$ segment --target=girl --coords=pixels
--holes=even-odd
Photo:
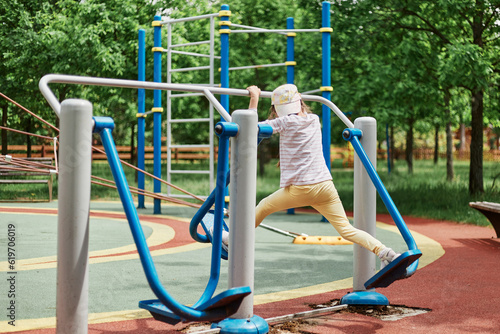
[[[295,207],[312,206],[329,221],[343,238],[361,246],[376,254],[381,260],[381,268],[385,267],[399,255],[369,234],[352,226],[347,218],[341,201],[332,180],[332,176],[325,163],[322,151],[322,138],[320,121],[318,116],[312,113],[302,100],[296,86],[291,84],[286,84],[275,89],[272,94],[271,119],[261,122],[270,125],[273,129],[273,133],[280,133],[280,189],[262,200],[257,206],[255,227],[259,226],[265,217],[275,212]],[[257,110],[260,93],[260,89],[254,85],[247,88],[250,94],[249,109]]]

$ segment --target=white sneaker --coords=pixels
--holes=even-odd
[[[397,253],[390,248],[386,247],[380,252],[379,257],[381,261],[381,265],[380,269],[382,269],[397,258],[401,254]]]
[[[229,232],[223,229],[222,234],[222,249],[228,252],[229,234]],[[209,231],[212,236],[212,240],[213,238],[213,226]]]
[[[222,234],[222,248],[227,252],[228,252],[229,234],[229,232],[223,229]]]

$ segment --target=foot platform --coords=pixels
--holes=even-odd
[[[250,287],[237,287],[225,291],[221,293],[195,308],[199,311],[205,311],[213,313],[213,317],[204,320],[215,322],[225,319],[236,312],[244,297],[248,296],[251,292]],[[148,310],[154,318],[156,320],[174,325],[180,322],[193,321],[197,319],[183,319],[167,307],[157,299],[152,300],[139,301],[139,307]]]
[[[366,289],[369,289],[381,287],[386,287],[393,283],[394,281],[402,279],[407,278],[407,268],[414,262],[419,258],[420,258],[422,254],[420,250],[416,249],[417,250],[410,250],[402,254],[367,281],[364,285]]]
[[[214,216],[213,212],[208,212],[203,218],[200,223],[205,231],[206,235],[212,244],[212,233],[209,231],[213,228],[214,224]],[[228,252],[221,247],[221,258],[225,260],[229,259],[228,258]],[[225,222],[223,222],[223,228],[224,230],[229,232],[228,226],[227,226]]]

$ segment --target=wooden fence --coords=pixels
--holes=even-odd
[[[171,148],[172,156],[172,161],[178,162],[188,160],[188,161],[205,160],[209,158],[209,148]],[[353,149],[344,147],[338,148],[332,147],[331,152],[331,160],[341,159],[343,167],[352,167],[352,163],[354,158],[354,153]],[[49,157],[54,158],[53,145],[31,145],[31,157]],[[138,154],[136,147],[132,153],[131,146],[116,146],[120,159],[129,161]],[[418,148],[413,150],[413,159],[417,160],[428,159],[430,160],[434,158],[434,149]],[[14,157],[27,157],[27,149],[26,145],[8,145],[8,154]],[[484,161],[495,161],[500,162],[500,150],[484,150],[483,155]],[[470,151],[454,151],[454,159],[459,160],[469,160],[470,155]],[[401,149],[396,149],[391,152],[395,159],[405,159],[405,152]],[[145,160],[153,160],[153,152],[154,148],[148,145],[145,149]],[[106,160],[105,154],[94,151],[93,156],[93,160]],[[387,155],[386,150],[382,149],[377,151],[377,159],[386,159]],[[162,145],[162,156],[166,159],[167,148]],[[443,152],[439,152],[440,159],[445,159],[447,155]],[[104,151],[103,146],[94,146],[102,151]],[[217,147],[215,147],[215,159],[217,159]]]

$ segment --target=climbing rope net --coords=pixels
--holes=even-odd
[[[57,152],[58,135],[54,137],[46,136],[19,130],[4,126],[0,126],[0,129],[29,136],[40,138],[48,141],[52,143],[53,147],[55,166],[52,166],[6,154],[7,155],[0,154],[0,161],[4,162],[3,170],[19,172],[32,172],[52,174],[59,174]],[[137,188],[138,187],[129,186],[131,193],[165,201],[181,205],[197,208],[201,207],[201,204],[193,203],[161,194]],[[195,195],[181,188],[131,164],[125,161],[120,159],[120,161],[123,165],[131,168],[161,182],[166,185],[171,187],[203,203],[205,199]],[[34,113],[15,101],[0,92],[0,96],[16,106],[47,126],[58,134],[60,130],[55,126]],[[116,189],[116,185],[114,181],[92,175],[91,183],[97,185],[106,187]],[[93,152],[105,154],[104,150],[92,145]]]

